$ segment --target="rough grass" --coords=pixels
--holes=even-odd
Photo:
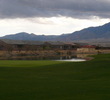
[[[0,61],[0,100],[109,100],[110,98],[110,54],[105,54],[103,55],[99,55],[95,56],[94,55],[95,59],[85,62],[67,62],[47,61]]]

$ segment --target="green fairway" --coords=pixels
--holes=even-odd
[[[104,54],[100,55],[94,56],[96,58],[92,60],[84,62],[69,62],[49,61],[23,61],[17,60],[19,61],[9,60],[1,60],[0,63],[0,100],[109,100],[110,98],[110,54]]]

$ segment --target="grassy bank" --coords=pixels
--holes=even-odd
[[[95,56],[95,59],[85,62],[76,62],[78,63],[70,62],[66,62],[46,61],[0,61],[0,100],[109,100],[110,96],[110,54],[103,54],[105,55],[101,55]]]

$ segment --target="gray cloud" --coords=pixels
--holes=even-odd
[[[0,18],[19,18],[36,17],[45,17],[62,16],[78,18],[88,18],[93,16],[97,16],[105,18],[109,18],[110,16],[110,1],[108,0],[0,0]]]

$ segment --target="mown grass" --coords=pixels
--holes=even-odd
[[[68,62],[48,61],[9,61],[1,60],[0,63],[0,100],[109,100],[110,98],[110,54],[105,54],[101,55],[93,56],[96,58],[95,59],[85,62]]]

